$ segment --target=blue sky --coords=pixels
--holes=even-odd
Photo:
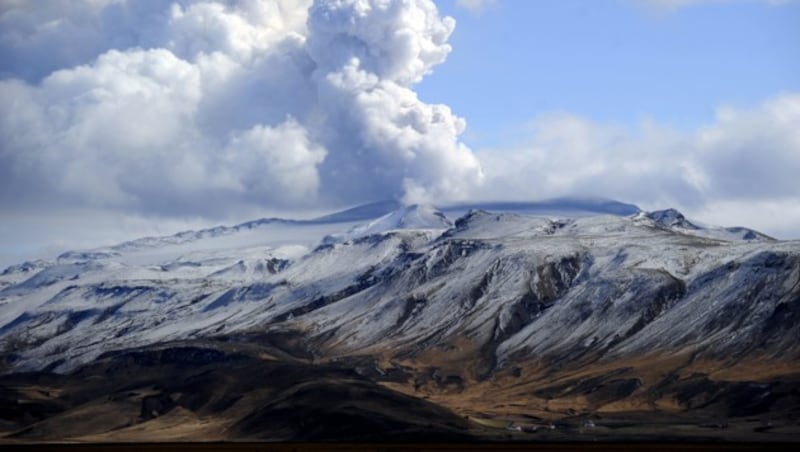
[[[367,202],[389,199],[438,204],[471,200],[538,200],[564,196],[604,197],[637,204],[645,210],[675,207],[691,218],[713,224],[752,227],[782,239],[800,239],[800,0],[177,0],[170,2],[127,0],[0,1],[0,265],[35,256],[49,257],[60,251],[270,216],[308,217]]]
[[[566,111],[602,122],[633,123],[646,116],[685,130],[713,120],[715,107],[725,104],[749,106],[777,93],[800,90],[800,2],[774,6],[767,2],[751,1],[700,4],[671,9],[623,0],[599,1],[572,0],[546,1],[497,0],[476,12],[459,6],[452,0],[438,0],[441,11],[456,18],[458,25],[450,41],[454,49],[448,59],[420,84],[417,90],[425,101],[446,103],[469,122],[465,141],[475,147],[505,145],[517,135],[515,129],[535,116],[555,110]]]

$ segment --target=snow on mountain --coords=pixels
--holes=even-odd
[[[430,205],[412,205],[398,209],[367,223],[355,226],[345,233],[333,234],[325,238],[326,243],[340,242],[399,229],[447,229],[453,225],[442,212]]]
[[[0,275],[0,290],[11,285],[17,284],[22,281],[29,278],[34,274],[49,266],[53,265],[53,262],[42,260],[36,260],[34,261],[27,261],[23,263],[7,267]]]
[[[677,232],[712,239],[727,241],[773,241],[773,238],[754,230],[742,227],[723,227],[706,225],[699,222],[693,222],[685,218],[684,215],[675,209],[667,209],[647,213],[643,212],[633,215],[638,219],[649,219],[661,226]]]
[[[388,200],[358,206],[310,220],[298,220],[278,218],[263,218],[230,226],[220,226],[194,231],[184,231],[172,235],[157,237],[146,237],[124,242],[113,246],[90,250],[68,251],[58,256],[58,262],[63,263],[124,257],[129,260],[134,254],[154,257],[155,261],[162,257],[162,251],[169,250],[174,258],[180,257],[182,252],[190,252],[200,249],[217,249],[224,250],[263,245],[294,245],[313,246],[323,237],[358,227],[390,214],[411,217],[412,212],[403,213],[406,209],[398,201]],[[519,202],[469,203],[445,206],[438,211],[455,218],[475,209],[484,209],[528,215],[564,217],[569,216],[578,217],[598,214],[627,215],[640,211],[637,206],[604,199],[561,198],[547,201],[523,203]],[[9,275],[39,270],[55,262],[39,260],[32,263],[27,263],[9,267],[0,277],[0,289],[15,277]],[[417,221],[428,221],[434,228],[447,223],[439,221],[442,217],[434,215],[427,219],[422,217]],[[376,225],[376,230],[389,228],[392,224]],[[136,264],[142,264],[143,259],[136,259]],[[397,225],[401,229],[407,226]],[[192,243],[201,242],[199,246]]]
[[[712,350],[734,325],[715,319],[717,310],[727,311],[727,315],[743,319],[758,311],[758,319],[767,319],[782,300],[790,298],[800,270],[800,247],[797,242],[779,243],[768,246],[752,244],[721,245],[676,233],[666,234],[648,225],[639,225],[627,218],[607,216],[577,219],[562,225],[533,218],[477,212],[456,222],[457,227],[433,242],[397,261],[397,267],[372,272],[394,276],[381,279],[381,284],[309,314],[304,324],[312,324],[322,338],[336,330],[327,345],[345,353],[363,353],[367,350],[402,349],[436,332],[436,343],[445,346],[467,336],[481,344],[495,344],[497,360],[530,356],[555,358],[575,351],[601,353],[647,350],[651,340],[668,341],[676,348],[695,342],[698,323],[711,335],[703,343]],[[691,324],[684,321],[665,322],[645,328],[661,315],[676,315],[670,308],[680,305],[697,316]],[[755,321],[748,331],[739,332],[740,345],[759,336],[764,325]],[[799,349],[784,337],[783,352],[796,354]],[[731,281],[727,269],[732,261],[742,266]],[[715,311],[706,310],[707,299],[715,300]],[[742,299],[755,301],[755,305],[742,304]],[[751,291],[763,287],[755,298]],[[797,332],[788,335],[797,340]]]
[[[472,209],[463,216],[456,220],[453,228],[447,231],[443,237],[450,238],[471,238],[476,239],[509,238],[530,238],[543,235],[551,234],[564,223],[555,221],[542,217],[532,217],[510,213],[493,213],[483,210]]]
[[[314,222],[327,223],[339,223],[357,221],[363,221],[372,220],[397,210],[403,208],[402,204],[394,200],[388,200],[361,205],[328,215],[323,216],[313,220]]]
[[[696,230],[700,228],[687,220],[684,215],[675,209],[667,209],[665,210],[655,211],[643,214],[647,217],[658,223],[666,227],[680,228],[690,230]]]
[[[331,232],[331,224],[270,224],[185,242],[61,255],[57,264],[30,265],[32,275],[0,289],[0,341],[13,349],[11,366],[17,370],[53,369],[65,372],[108,351],[174,340],[274,329],[302,330],[312,354],[332,356],[389,351],[399,354],[459,346],[467,340],[487,362],[481,373],[519,359],[561,359],[565,356],[628,356],[654,349],[676,351],[688,346],[711,353],[754,354],[753,344],[764,344],[760,352],[800,357],[796,324],[800,310],[800,242],[737,240],[725,241],[700,235],[674,212],[622,216],[604,215],[562,219],[473,210],[453,223],[431,206],[408,206],[382,216],[319,244],[320,239]],[[10,276],[24,270],[6,270]]]

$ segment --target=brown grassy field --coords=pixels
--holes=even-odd
[[[259,441],[343,441],[350,442],[403,441],[584,442],[603,441],[800,442],[800,374],[793,363],[764,359],[738,363],[695,360],[690,354],[654,355],[621,362],[599,360],[556,367],[543,362],[518,362],[485,375],[480,357],[467,340],[442,353],[427,351],[417,356],[368,355],[319,361],[300,354],[295,341],[267,340],[184,342],[107,355],[69,375],[38,373],[0,376],[0,434],[5,444],[64,442],[89,443]]]

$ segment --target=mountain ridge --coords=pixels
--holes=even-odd
[[[726,228],[706,228],[689,223],[678,211],[638,212],[628,215],[546,216],[472,209],[452,222],[432,206],[402,207],[347,231],[336,240],[322,241],[329,227],[286,225],[291,230],[306,227],[317,236],[318,246],[263,243],[276,229],[242,229],[250,242],[215,242],[220,237],[203,237],[192,244],[171,244],[177,251],[130,250],[78,252],[48,266],[21,266],[3,277],[10,283],[0,290],[0,352],[8,379],[23,372],[56,373],[64,384],[107,358],[122,367],[126,350],[150,350],[161,347],[198,347],[217,357],[203,365],[222,370],[227,355],[246,352],[273,361],[354,370],[363,381],[353,384],[372,397],[403,404],[402,399],[362,385],[368,381],[410,397],[425,398],[460,415],[492,422],[516,422],[530,429],[547,422],[564,422],[576,413],[600,417],[643,410],[651,416],[722,418],[746,427],[748,415],[787,425],[797,413],[800,348],[800,242],[726,235]],[[252,429],[274,415],[233,404],[233,411],[207,412],[182,404],[180,409]],[[480,422],[467,428],[481,436],[498,433]],[[325,394],[342,394],[342,385],[315,388]],[[161,410],[180,410],[166,394]],[[160,422],[147,415],[134,425]],[[20,429],[33,424],[14,417]],[[736,393],[752,398],[742,406]],[[250,392],[244,398],[267,403]]]

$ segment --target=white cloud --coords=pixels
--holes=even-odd
[[[407,202],[414,202],[466,198],[474,187],[482,181],[482,172],[477,160],[470,150],[455,139],[465,129],[464,121],[453,115],[447,106],[423,104],[411,89],[389,80],[382,80],[360,69],[358,61],[354,60],[340,71],[329,73],[320,85],[320,105],[338,118],[328,126],[342,127],[354,133],[339,136],[334,146],[351,151],[338,153],[322,164],[330,186],[346,187],[355,192],[347,196],[356,196],[357,192],[370,193],[378,199],[401,195]],[[323,133],[332,133],[331,129],[323,128]]]
[[[778,6],[791,3],[796,3],[798,0],[633,0],[638,3],[646,6],[664,10],[672,10],[705,4],[741,3],[761,3],[773,6]]]
[[[464,121],[455,116],[446,105],[431,105],[421,102],[411,87],[436,65],[444,61],[451,48],[447,41],[455,25],[451,18],[438,19],[434,4],[427,1],[401,3],[383,2],[322,2],[314,4],[310,12],[308,50],[318,67],[314,73],[318,91],[318,105],[327,116],[315,128],[330,148],[342,150],[331,154],[321,166],[323,186],[340,188],[346,198],[357,199],[367,193],[373,199],[401,197],[407,201],[437,200],[465,198],[483,179],[476,157],[458,139],[464,128]]]
[[[456,5],[460,7],[464,8],[474,13],[477,13],[482,11],[487,7],[495,3],[499,0],[456,0]]]
[[[800,169],[800,95],[788,93],[767,100],[751,109],[720,107],[712,123],[689,133],[682,133],[647,119],[635,128],[601,124],[569,114],[543,116],[531,122],[531,140],[512,149],[480,150],[478,155],[487,177],[485,197],[499,199],[533,199],[569,195],[599,195],[638,203],[645,208],[679,207],[701,219],[728,224],[760,226],[769,233],[800,238],[800,228],[794,220],[800,216],[800,191],[796,182]]]
[[[487,179],[487,194],[496,198],[539,199],[573,194],[586,195],[596,194],[628,200],[633,196],[639,201],[686,204],[697,200],[698,182],[691,172],[692,161],[682,154],[687,138],[649,120],[644,121],[635,129],[615,125],[597,124],[588,119],[564,113],[541,116],[529,124],[531,139],[513,149],[481,150],[477,154],[484,167]]]
[[[228,164],[221,167],[230,173],[230,179],[238,181],[241,192],[255,200],[271,198],[273,193],[279,193],[283,200],[290,202],[302,202],[316,197],[319,186],[319,177],[316,166],[324,159],[326,152],[324,148],[310,141],[307,131],[293,119],[289,118],[277,127],[257,126],[233,138],[224,152],[224,161]]]
[[[723,201],[713,200],[699,208],[686,212],[697,218],[712,224],[731,226],[742,226],[752,228],[769,234],[776,238],[800,240],[800,197],[789,197],[773,200],[766,199],[752,200],[727,200]]]
[[[454,20],[440,16],[432,0],[182,0],[172,3],[123,0],[88,0],[41,2],[3,2],[0,11],[0,141],[0,210],[9,211],[21,206],[71,205],[76,208],[105,208],[165,216],[203,215],[217,217],[258,207],[314,206],[323,203],[355,203],[379,198],[444,199],[464,197],[481,182],[481,170],[473,153],[458,140],[465,124],[445,106],[420,102],[412,87],[448,56]]]
[[[705,169],[709,183],[706,191],[715,198],[734,199],[771,199],[789,196],[800,197],[800,190],[797,183],[797,176],[800,171],[800,94],[785,94],[766,101],[757,109],[749,110],[727,107],[718,108],[715,123],[699,129],[694,138],[698,164]]]
[[[452,49],[447,42],[455,27],[455,21],[449,17],[440,18],[434,3],[428,0],[409,1],[318,1],[312,6],[308,23],[309,28],[308,51],[322,72],[338,71],[356,60],[359,69],[375,75],[380,79],[407,85],[420,81],[434,66],[443,62]]]

